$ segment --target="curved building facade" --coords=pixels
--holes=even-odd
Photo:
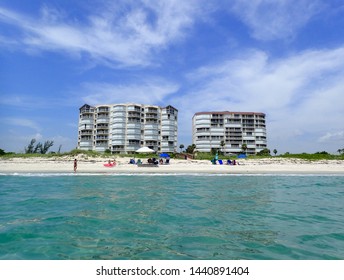
[[[224,111],[222,112],[199,112],[194,115],[192,121],[192,130],[193,142],[196,146],[197,151],[202,152],[209,152],[213,149],[221,150],[226,154],[237,154],[241,153],[243,144],[246,144],[246,154],[255,154],[267,147],[267,143],[265,117],[265,113],[245,112],[234,112]],[[221,145],[222,142],[225,145]]]
[[[172,106],[162,107],[158,106],[129,103],[127,104],[118,104],[91,106],[87,104],[83,105],[79,110],[78,143],[78,149],[102,152],[109,150],[113,153],[131,153],[143,146],[147,146],[152,149],[159,152],[174,152],[177,150],[178,122],[178,110]]]

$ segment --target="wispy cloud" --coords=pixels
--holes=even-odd
[[[57,51],[65,52],[74,55],[81,55],[86,54],[99,61],[115,66],[141,66],[156,63],[152,54],[183,38],[187,29],[192,27],[195,17],[199,10],[194,8],[194,1],[162,1],[158,2],[146,1],[116,1],[116,6],[110,1],[104,1],[105,5],[97,9],[84,20],[77,20],[68,17],[68,14],[43,5],[40,18],[34,18],[0,7],[0,21],[19,30],[19,37],[17,41],[26,49]],[[2,42],[16,43],[12,39],[0,34]]]
[[[319,138],[318,141],[322,143],[331,142],[336,142],[340,145],[341,142],[343,147],[344,147],[344,129],[343,131],[329,132],[328,132],[324,135]]]
[[[194,112],[214,110],[251,111],[263,112],[267,114],[269,143],[275,146],[286,147],[290,142],[295,141],[295,147],[301,143],[306,143],[305,139],[316,142],[319,137],[329,130],[343,127],[344,112],[342,106],[344,102],[342,78],[344,74],[344,48],[302,52],[286,58],[272,59],[266,53],[259,51],[250,51],[241,58],[228,60],[216,65],[206,66],[196,70],[188,75],[192,90],[187,94],[175,99],[175,103],[180,109],[184,119],[191,119]],[[188,123],[184,130],[190,129]]]
[[[146,78],[142,78],[128,84],[93,83],[85,83],[82,90],[83,94],[83,101],[92,105],[104,104],[133,102],[137,103],[167,105],[163,103],[168,97],[170,95],[176,92],[179,88],[178,84],[163,79],[155,78]]]
[[[324,6],[321,0],[281,0],[277,1],[273,0],[234,0],[234,4],[231,8],[231,12],[237,15],[251,30],[253,37],[260,40],[289,39],[295,36],[296,32],[305,25],[315,16],[319,13]]]
[[[19,126],[29,128],[34,130],[38,132],[39,131],[41,130],[41,127],[34,121],[28,119],[22,118],[3,118],[2,120],[1,118],[1,123],[8,125],[15,126]]]

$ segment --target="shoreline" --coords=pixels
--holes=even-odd
[[[78,166],[76,174],[102,174],[107,175],[114,174],[119,175],[123,174],[127,175],[146,174],[183,174],[188,175],[192,174],[197,175],[207,174],[230,175],[268,175],[266,174],[277,175],[310,174],[317,175],[344,175],[344,161],[336,160],[332,160],[308,161],[296,159],[276,159],[272,158],[266,159],[248,159],[238,160],[239,164],[234,166],[225,164],[221,165],[218,164],[214,165],[208,160],[193,160],[171,159],[170,165],[160,165],[157,167],[139,167],[133,164],[129,164],[130,158],[116,158],[117,165],[113,167],[105,167],[104,164],[108,160],[103,158],[86,158],[78,155]],[[35,174],[39,173],[66,174],[74,174],[73,167],[74,158],[70,157],[64,158],[51,158],[47,159],[41,158],[22,158],[0,159],[0,174]]]

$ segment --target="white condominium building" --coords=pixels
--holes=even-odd
[[[102,152],[109,150],[113,153],[131,153],[143,146],[147,146],[152,149],[158,152],[177,152],[177,132],[178,110],[171,106],[163,107],[129,103],[131,104],[118,104],[91,106],[86,104],[79,109],[78,144],[78,149]]]
[[[193,117],[192,131],[193,135],[193,142],[196,146],[196,150],[200,152],[209,152],[213,149],[217,149],[227,154],[231,153],[238,154],[242,151],[242,145],[246,143],[246,154],[255,154],[267,147],[266,133],[265,114],[263,113],[245,112],[233,112],[225,111],[223,112],[202,112],[196,113]]]

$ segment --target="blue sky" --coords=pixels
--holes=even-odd
[[[315,152],[324,150],[334,153],[344,145],[344,2],[340,0],[213,0],[164,1],[134,0],[113,1],[107,0],[77,1],[61,0],[39,1],[1,0],[0,8],[0,147],[6,151],[22,152],[31,139],[35,138],[39,141],[54,140],[53,151],[62,145],[62,151],[69,151],[77,146],[78,109],[85,103],[92,105],[132,102],[164,106],[171,105],[179,109],[179,143],[186,147],[192,143],[191,132],[192,116],[198,111],[244,111],[265,112],[267,119],[268,147],[279,152]]]

